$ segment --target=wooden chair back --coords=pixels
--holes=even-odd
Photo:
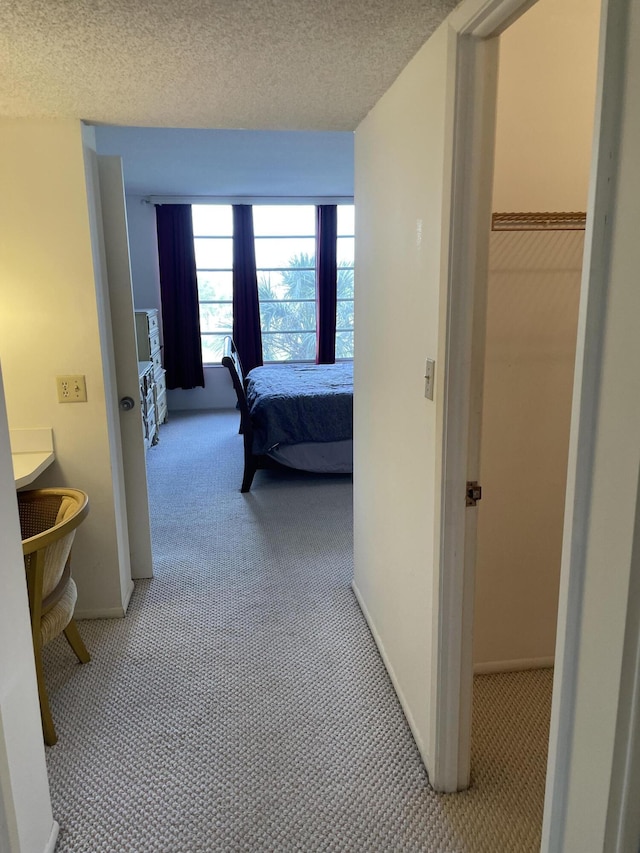
[[[56,744],[57,738],[48,702],[42,662],[42,647],[62,631],[81,663],[87,662],[90,657],[77,629],[73,616],[77,592],[70,570],[71,549],[77,528],[88,514],[88,496],[82,490],[67,488],[51,488],[18,492],[17,496],[31,620],[32,636],[44,737],[46,744]]]

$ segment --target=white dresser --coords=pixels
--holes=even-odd
[[[138,361],[138,368],[140,387],[140,400],[143,428],[145,450],[158,442],[157,397],[153,363],[149,361]]]
[[[151,362],[153,366],[153,376],[155,383],[155,389],[156,407],[155,411],[156,419],[158,425],[166,422],[168,415],[166,391],[165,371],[162,366],[158,309],[141,309],[135,311],[135,317],[138,352],[138,358],[140,362]]]

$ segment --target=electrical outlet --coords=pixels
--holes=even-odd
[[[56,376],[56,383],[59,403],[83,402],[87,402],[86,383],[84,375],[70,375],[66,376]]]

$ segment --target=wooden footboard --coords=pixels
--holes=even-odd
[[[245,390],[245,379],[240,359],[233,341],[229,335],[224,338],[222,364],[229,370],[237,398],[240,415],[240,425],[239,432],[243,435],[244,451],[244,469],[241,492],[245,493],[249,491],[256,471],[261,468],[274,467],[274,463],[266,456],[254,454],[252,450],[253,444],[253,430],[250,413]]]

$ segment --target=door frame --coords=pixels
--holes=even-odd
[[[442,346],[444,361],[441,417],[442,463],[439,530],[433,632],[433,685],[429,736],[429,780],[436,790],[450,792],[467,788],[470,780],[471,722],[473,665],[472,638],[477,510],[465,506],[466,481],[478,479],[488,255],[488,232],[490,226],[498,67],[498,36],[537,0],[478,0],[461,6],[450,15],[450,63],[447,77],[450,124],[451,170],[446,245],[445,319]]]
[[[445,306],[442,436],[442,484],[435,599],[432,711],[430,718],[430,781],[437,790],[452,791],[467,788],[470,776],[471,719],[473,671],[473,605],[477,511],[464,505],[467,480],[477,479],[480,441],[480,417],[486,287],[486,253],[491,194],[497,69],[497,36],[532,5],[536,0],[480,0],[460,7],[449,17],[452,47],[448,77],[451,124],[451,189],[446,250],[448,257]],[[559,849],[569,784],[571,754],[565,733],[571,729],[578,709],[572,667],[582,640],[580,610],[585,570],[585,533],[587,529],[593,459],[593,424],[597,405],[607,287],[606,271],[611,238],[610,229],[624,65],[618,43],[627,0],[603,0],[597,95],[581,305],[581,330],[579,334],[563,553],[562,584],[567,593],[560,614],[545,818],[545,849]]]
[[[125,191],[122,157],[110,155],[96,155],[100,200],[109,307],[109,324],[108,345],[114,357],[115,381],[118,398],[131,397],[134,402],[133,410],[124,410],[118,405],[119,418],[116,424],[122,461],[131,574],[133,580],[153,577],[153,564],[146,459],[140,403],[140,393],[134,299],[132,287]]]

